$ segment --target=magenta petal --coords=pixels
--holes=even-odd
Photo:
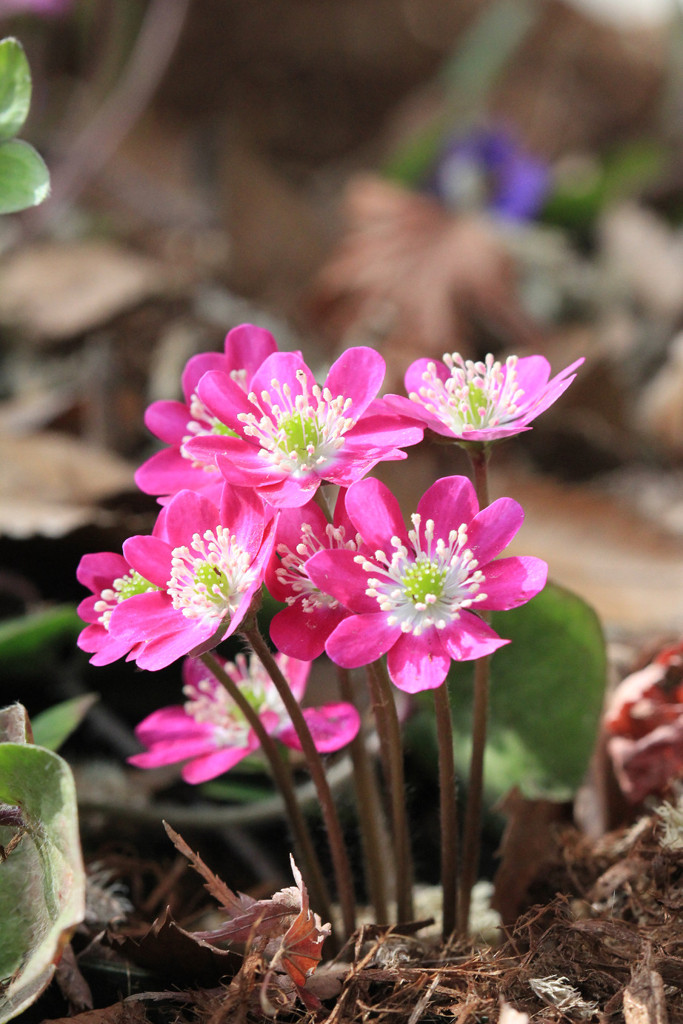
[[[211,372],[218,372],[228,375],[230,368],[224,354],[216,352],[205,352],[191,357],[187,363],[181,377],[183,393],[189,406],[192,397],[196,392],[198,384],[204,374]],[[189,420],[189,407],[186,414]]]
[[[396,625],[390,626],[387,621],[388,616],[380,612],[367,614],[353,615],[346,618],[337,626],[328,639],[326,649],[328,656],[337,664],[344,668],[357,668],[368,664],[386,653],[401,635],[400,627]]]
[[[191,417],[187,406],[183,402],[162,400],[152,403],[145,412],[144,421],[147,429],[166,444],[179,445],[188,432],[187,427]]]
[[[83,555],[80,561],[76,573],[78,582],[94,592],[98,598],[102,589],[110,587],[113,580],[122,577],[128,573],[130,567],[122,555],[114,552],[100,552]]]
[[[165,532],[171,547],[191,546],[193,536],[198,533],[202,538],[207,531],[215,532],[220,520],[217,507],[203,495],[189,490],[183,490],[174,496],[165,508]]]
[[[219,371],[211,371],[202,377],[196,388],[198,396],[211,413],[231,429],[241,434],[242,425],[238,418],[239,414],[246,414],[255,412],[254,407],[241,387],[226,374]]]
[[[524,392],[518,404],[523,408],[533,403],[547,385],[549,380],[551,369],[549,362],[544,356],[537,355],[518,358],[515,369],[516,373],[516,385]],[[507,378],[508,369],[507,365],[503,362],[502,371]]]
[[[426,520],[433,520],[435,528],[435,537],[448,541],[449,532],[463,524],[469,523],[478,511],[478,503],[473,485],[466,476],[450,476],[438,479],[427,490],[420,499],[416,509],[422,520],[420,532],[423,536]]]
[[[139,467],[135,474],[136,485],[145,493],[155,495],[171,495],[183,489],[203,490],[217,485],[219,490],[223,481],[216,469],[193,466],[192,462],[181,455],[177,448],[167,448],[154,454]]]
[[[124,543],[124,554],[129,564],[147,580],[157,586],[165,588],[171,574],[171,561],[172,555],[170,545],[160,538],[149,535],[138,535],[127,539]]]
[[[251,390],[259,397],[264,390],[272,396],[275,403],[282,406],[282,401],[273,381],[280,387],[290,386],[292,398],[303,393],[303,384],[304,379],[309,393],[316,383],[314,376],[298,352],[276,352],[267,358],[257,370],[252,379]]]
[[[237,748],[220,748],[197,758],[192,761],[183,768],[181,774],[185,782],[192,784],[199,784],[212,779],[228,771],[259,746],[255,740],[245,747]]]
[[[444,647],[450,654],[453,659],[460,661],[477,659],[492,653],[500,647],[510,642],[499,637],[491,627],[469,611],[460,611],[460,619],[449,624],[439,633]]]
[[[378,393],[384,378],[386,367],[385,361],[376,350],[363,346],[359,346],[345,350],[331,367],[325,384],[334,399],[339,396],[351,398],[352,402],[349,412],[352,419],[358,420],[370,403]]]
[[[494,560],[485,567],[485,581],[481,588],[487,598],[478,607],[489,610],[506,610],[520,606],[526,603],[542,590],[546,583],[548,568],[546,562],[532,556],[512,557]]]
[[[360,727],[360,717],[356,708],[348,702],[329,703],[320,707],[304,709],[303,713],[313,738],[317,750],[322,753],[329,753],[339,750],[355,738]],[[301,745],[294,728],[290,725],[279,731],[276,737],[283,743],[293,749],[301,750]]]
[[[280,667],[287,680],[291,691],[300,703],[305,694],[309,675],[311,667],[311,660],[301,659],[294,656],[289,656],[284,659],[280,658]]]
[[[451,658],[442,644],[439,631],[431,627],[420,635],[402,634],[387,655],[387,668],[393,683],[404,692],[415,693],[438,687],[445,679],[451,663]]]
[[[425,386],[423,375],[432,364],[435,368],[435,373],[437,378],[445,382],[450,376],[450,372],[442,360],[434,360],[426,358],[422,358],[413,362],[408,368],[405,374],[404,380],[406,392],[410,395],[413,392],[419,395],[420,389]]]
[[[160,742],[156,743],[153,748],[148,751],[127,758],[128,763],[136,767],[149,769],[182,761],[205,753],[207,748],[212,746],[211,738],[189,737]]]
[[[223,489],[220,508],[220,522],[229,529],[230,534],[234,536],[238,545],[253,556],[257,552],[263,537],[266,517],[262,500],[252,489],[226,486]]]
[[[288,656],[304,661],[312,661],[323,653],[328,636],[343,618],[347,617],[349,612],[342,607],[332,608],[322,607],[311,613],[304,612],[297,603],[282,610],[273,617],[270,624],[270,636],[277,649]]]
[[[368,574],[355,560],[356,556],[354,552],[347,549],[331,549],[317,552],[306,561],[305,566],[308,576],[319,590],[331,595],[352,611],[375,613],[377,609],[376,598],[367,596],[366,591],[368,584]]]
[[[468,544],[479,564],[479,568],[493,559],[505,548],[516,535],[524,520],[524,511],[519,503],[510,498],[502,497],[480,511],[471,522],[468,531]]]
[[[211,724],[197,722],[185,709],[183,705],[173,705],[164,707],[153,712],[140,722],[135,729],[136,738],[145,746],[149,747],[157,743],[172,739],[187,737],[200,738],[210,737],[214,731]]]
[[[367,546],[373,551],[380,550],[388,552],[392,550],[389,540],[396,535],[407,548],[411,547],[398,501],[386,485],[374,478],[367,478],[352,485],[347,492],[346,505],[348,514]]]
[[[103,643],[90,659],[90,663],[94,666],[98,667],[108,665],[129,653],[131,646],[130,644],[118,641],[108,636],[107,640]]]
[[[242,369],[246,370],[247,383],[249,384],[255,372],[266,358],[277,351],[277,343],[270,331],[249,323],[245,323],[234,328],[227,334],[224,345],[225,354],[229,368],[237,370]]]
[[[189,621],[178,611],[173,608],[170,600],[166,593],[159,591],[129,597],[113,609],[109,625],[110,633],[118,639],[134,643],[147,641],[176,631]]]
[[[134,659],[140,668],[155,671],[165,667],[196,649],[211,636],[215,634],[215,630],[205,625],[194,625],[171,634],[164,635],[154,640],[150,640],[136,650]]]

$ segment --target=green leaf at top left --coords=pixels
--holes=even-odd
[[[22,46],[16,39],[10,37],[0,41],[0,142],[14,138],[22,127],[28,115],[31,98],[31,78],[29,65]]]
[[[0,142],[0,214],[19,212],[44,201],[50,190],[50,181],[49,172],[43,160],[34,148],[27,142],[15,139],[10,141]]]

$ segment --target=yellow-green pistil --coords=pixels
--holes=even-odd
[[[94,609],[99,615],[99,622],[108,630],[109,623],[114,608],[123,601],[131,597],[146,593],[160,590],[160,587],[152,583],[135,570],[131,569],[129,573],[112,581],[111,588],[102,589],[99,600],[94,604]]]
[[[413,528],[408,534],[410,549],[395,535],[391,540],[392,551],[391,558],[382,550],[375,552],[375,561],[370,561],[363,555],[356,556],[356,560],[369,575],[366,594],[376,599],[381,611],[388,613],[388,625],[398,625],[403,632],[418,636],[431,626],[441,630],[460,617],[460,611],[487,599],[481,588],[485,579],[472,552],[467,546],[467,526],[463,524],[449,532],[447,542],[441,537],[435,540],[434,520],[428,519],[421,530],[421,516],[415,513],[412,517]]]

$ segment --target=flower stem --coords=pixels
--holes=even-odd
[[[337,886],[337,894],[341,909],[344,930],[348,938],[355,929],[355,899],[351,871],[339,819],[320,755],[317,749],[304,715],[286,680],[259,630],[254,613],[247,616],[240,626],[240,632],[261,662],[275,685],[289,715],[305,756],[308,768],[316,787],[327,834]]]
[[[386,880],[391,874],[388,862],[391,856],[387,836],[384,816],[373,765],[367,749],[364,728],[361,723],[361,729],[349,746],[354,772],[354,781],[364,863],[364,873],[369,897],[372,903],[377,924],[389,924]],[[353,689],[348,670],[339,668],[338,673],[341,696],[347,702],[355,704]]]
[[[446,681],[433,691],[439,758],[440,821],[441,839],[442,923],[442,936],[445,943],[456,929],[458,899],[457,890],[458,852],[457,796],[453,749],[453,734],[448,685]]]
[[[458,907],[458,932],[461,937],[467,937],[472,888],[476,880],[479,866],[481,843],[481,825],[483,794],[483,773],[487,726],[490,680],[490,656],[479,658],[475,663],[472,745],[463,835],[460,892]],[[484,443],[466,446],[473,467],[474,483],[480,509],[489,505],[487,469],[489,446]],[[488,622],[488,615],[481,613],[481,618]]]
[[[384,662],[379,659],[368,666],[368,674],[373,700],[373,707],[380,739],[385,777],[390,795],[392,823],[396,870],[397,923],[406,923],[414,918],[412,891],[412,861],[405,803],[405,788],[402,744],[400,727],[394,698]]]
[[[301,869],[310,892],[311,900],[325,921],[332,921],[330,900],[323,874],[305,819],[296,797],[289,767],[280,755],[276,743],[266,730],[257,713],[245,697],[239,687],[230,677],[212,653],[204,653],[198,657],[224,688],[243,714],[258,738],[261,748],[269,763],[274,779],[284,801],[301,864]]]

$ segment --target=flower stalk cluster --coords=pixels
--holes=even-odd
[[[79,606],[86,624],[78,641],[98,665],[124,657],[153,672],[182,659],[185,703],[154,711],[136,729],[143,750],[129,760],[140,769],[180,763],[185,781],[201,785],[260,751],[281,791],[307,884],[322,913],[329,915],[329,892],[303,815],[297,805],[284,749],[299,751],[315,783],[328,839],[344,934],[354,931],[356,895],[337,810],[322,759],[349,745],[354,763],[368,887],[380,924],[388,921],[387,877],[393,880],[399,922],[412,917],[411,840],[405,805],[400,721],[395,696],[433,690],[438,739],[445,937],[466,931],[470,889],[476,878],[490,654],[508,642],[490,626],[490,611],[512,609],[532,599],[544,586],[548,567],[539,558],[502,555],[524,520],[520,504],[505,496],[489,504],[485,466],[492,442],[522,431],[570,385],[577,362],[553,379],[543,356],[471,363],[452,353],[440,363],[419,359],[406,373],[407,396],[379,396],[386,368],[380,355],[365,346],[346,350],[319,384],[298,352],[280,352],[269,332],[246,324],[228,333],[223,352],[192,357],[182,377],[183,401],[156,402],[145,420],[164,446],[137,471],[138,486],[159,498],[160,511],[152,533],[128,538],[121,552],[85,555],[77,575],[91,593]],[[474,484],[466,476],[443,476],[427,489],[406,521],[396,496],[370,473],[380,462],[406,459],[405,449],[421,441],[426,428],[470,452]],[[474,739],[468,803],[460,857],[447,677],[452,662],[476,660]],[[302,705],[311,664],[325,656],[338,667],[341,700],[318,706]],[[257,624],[261,593],[265,589],[283,605],[270,622],[270,647]],[[228,637],[240,638],[246,650],[228,663],[215,650]],[[370,757],[372,732],[377,734],[386,804]],[[368,698],[363,699],[359,670],[365,668]]]

